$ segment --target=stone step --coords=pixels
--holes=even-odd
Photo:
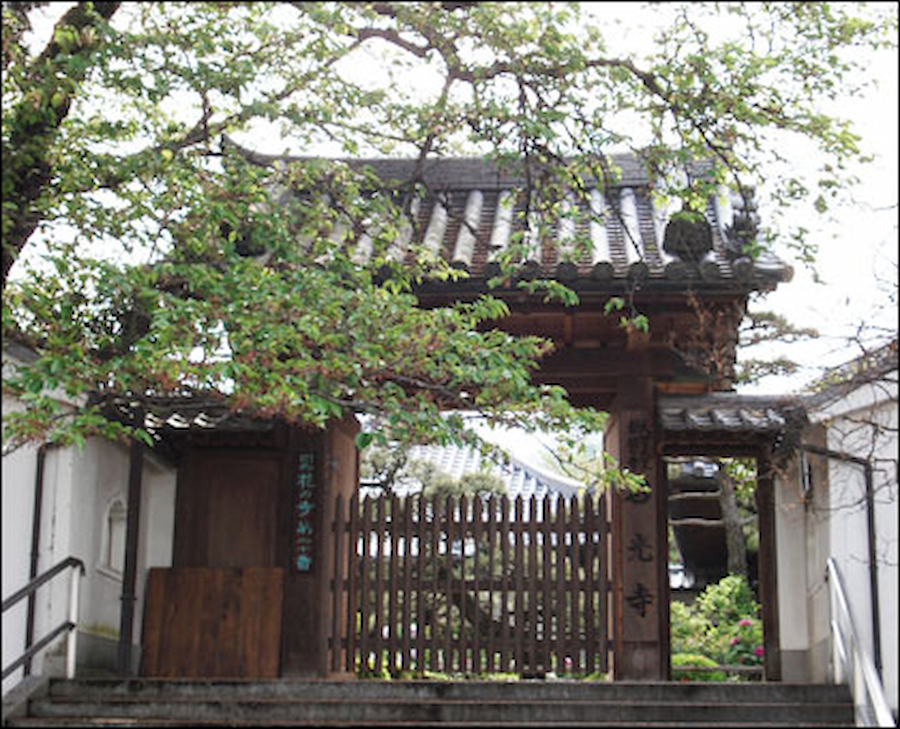
[[[12,719],[7,726],[32,727],[132,727],[136,726],[159,727],[186,726],[205,727],[223,727],[223,721],[186,721],[182,719],[146,719],[137,724],[134,719],[86,719],[82,717],[39,717]],[[589,729],[593,727],[621,727],[622,722],[593,720],[574,722],[532,723],[518,722],[469,722],[371,721],[366,723],[367,727],[395,726],[404,727],[439,727],[443,728],[458,727],[485,727],[510,728],[528,726],[570,727],[574,729]],[[260,721],[255,719],[251,721],[228,721],[226,726],[247,727],[299,727],[314,726],[337,727],[359,727],[359,722],[328,721],[324,723],[319,721]],[[628,723],[633,727],[695,727],[699,725],[694,721],[683,722],[666,720],[658,722],[640,721]],[[786,722],[779,721],[747,723],[748,722],[715,722],[716,727],[784,727]],[[853,727],[854,723],[836,724],[809,723],[805,721],[793,721],[790,727]]]
[[[28,716],[9,720],[8,726],[272,726],[323,726],[510,727],[533,726],[576,727],[636,726],[853,726],[853,707],[847,687],[775,683],[644,682],[512,681],[316,681],[281,679],[270,681],[94,678],[69,681],[54,678],[29,700]]]
[[[635,682],[604,683],[579,681],[350,681],[346,682],[279,680],[263,681],[241,680],[124,679],[90,679],[73,681],[53,680],[49,689],[50,697],[104,698],[109,697],[154,698],[303,699],[344,699],[348,700],[393,699],[524,700],[589,700],[597,702],[636,701],[722,703],[833,703],[850,702],[849,692],[842,686],[779,683]]]
[[[277,721],[385,723],[407,722],[426,723],[470,723],[509,722],[519,724],[544,725],[565,722],[579,723],[601,721],[606,723],[677,722],[716,725],[737,720],[747,724],[762,722],[789,724],[800,722],[831,724],[852,722],[852,707],[843,703],[726,703],[706,704],[698,702],[661,703],[644,701],[597,702],[588,700],[542,701],[514,699],[506,700],[426,700],[372,699],[364,701],[349,701],[343,698],[324,699],[140,699],[116,697],[104,700],[65,698],[41,699],[31,702],[30,717],[66,717],[144,720],[161,718],[186,721]]]

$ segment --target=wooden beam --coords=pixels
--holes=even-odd
[[[757,455],[757,480],[756,499],[759,535],[759,585],[764,637],[765,673],[765,681],[781,681],[782,677],[780,646],[780,631],[778,610],[776,521],[773,471],[771,462],[762,450]]]
[[[667,348],[651,346],[646,352],[627,351],[622,347],[609,346],[590,348],[583,348],[576,345],[572,347],[560,348],[541,360],[540,372],[551,373],[555,376],[595,376],[642,375],[658,378],[673,376],[676,368],[680,363],[679,356]]]

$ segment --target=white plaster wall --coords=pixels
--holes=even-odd
[[[33,489],[36,466],[37,448],[29,446],[21,448],[2,459],[2,544],[2,596],[4,600],[28,583],[34,498]],[[4,669],[24,651],[25,636],[26,601],[24,600],[2,616],[2,662]],[[3,695],[23,677],[20,669],[2,681]],[[3,413],[14,409],[14,403],[4,396],[2,402]]]
[[[110,570],[105,564],[105,542],[106,516],[110,504],[118,498],[128,508],[128,483],[130,464],[130,448],[101,439],[91,439],[78,459],[73,474],[74,503],[69,513],[72,547],[85,562],[87,570],[81,603],[83,631],[117,639],[120,633],[121,601],[123,574]],[[133,642],[137,646],[141,641],[141,624],[143,613],[143,599],[148,567],[153,566],[171,566],[174,514],[176,470],[150,454],[145,454],[142,476],[142,493],[139,531]]]
[[[144,602],[149,567],[171,567],[173,551],[177,470],[148,453],[144,459],[139,554],[136,590],[135,621],[133,636],[136,644],[141,644],[141,636]]]
[[[72,504],[71,477],[73,458],[73,448],[51,448],[46,453],[44,473],[44,489],[41,514],[41,538],[39,543],[37,573],[41,574],[69,556],[75,556],[83,559],[83,554],[74,553],[71,548],[69,522],[65,515]],[[66,620],[69,590],[73,570],[66,570],[36,591],[34,636],[37,641]],[[37,656],[33,664],[33,673],[55,672],[62,665],[57,661],[53,669],[47,660],[49,655],[59,655],[64,642],[61,637],[55,646],[48,647]],[[3,491],[9,489],[33,495],[34,469],[28,479],[19,478],[9,482],[4,481]],[[28,530],[27,544],[31,542],[31,521],[24,528]]]
[[[91,438],[81,450],[71,447],[49,450],[45,462],[44,495],[38,574],[71,555],[85,562],[86,572],[81,585],[79,631],[117,639],[120,623],[122,576],[104,565],[104,532],[108,505],[117,498],[127,505],[129,462],[129,448],[104,440]],[[176,470],[150,453],[144,464],[135,615],[134,642],[139,644],[147,570],[150,566],[171,566],[174,518]],[[31,538],[33,491],[36,449],[28,449],[3,459],[3,562],[3,596],[10,594],[27,582]],[[63,573],[38,591],[34,634],[38,639],[66,618],[70,577]],[[25,610],[24,606],[3,619],[3,658],[5,666],[19,654],[24,646]],[[62,668],[61,644],[44,652],[34,663],[33,672],[57,674]],[[5,693],[21,679],[21,670],[2,683]],[[46,653],[56,656],[45,664]]]
[[[778,596],[779,636],[782,659],[783,681],[803,682],[808,680],[807,655],[809,644],[807,601],[806,524],[806,510],[799,478],[799,470],[796,460],[775,483],[776,535],[776,552],[778,583]]]
[[[83,585],[84,596],[81,601],[82,630],[109,635],[117,634],[119,629],[120,601],[122,576],[105,568],[102,550],[107,510],[114,499],[119,498],[127,507],[127,493],[129,466],[129,450],[119,444],[91,438],[73,466],[73,503],[69,515],[72,550],[85,561],[87,571]]]
[[[861,388],[824,409],[817,417],[827,428],[827,445],[829,449],[845,452],[870,461],[874,467],[876,558],[878,574],[884,686],[890,704],[896,714],[898,707],[898,664],[896,647],[898,643],[898,504],[897,481],[898,439],[897,386],[882,383]],[[836,560],[842,575],[856,626],[863,644],[874,655],[869,570],[868,531],[865,507],[865,485],[863,469],[858,466],[829,459],[829,484],[827,504],[822,507],[821,522],[825,524],[830,553]]]
[[[826,683],[830,681],[829,667],[831,644],[829,589],[826,579],[826,563],[831,551],[829,535],[830,512],[829,508],[828,461],[819,457],[809,456],[812,486],[811,491],[807,496],[806,531],[805,537],[806,545],[807,573],[806,581],[809,646],[808,665],[808,677],[811,682]],[[806,443],[824,446],[825,432],[818,428],[813,438],[807,438]]]
[[[48,449],[45,461],[44,490],[37,572],[42,573],[70,555],[82,559],[87,570],[81,584],[79,630],[115,638],[119,634],[122,576],[104,565],[106,515],[111,502],[118,497],[127,506],[129,462],[129,448],[101,439],[90,439],[82,450],[72,447]],[[2,535],[3,543],[2,595],[4,599],[28,583],[33,517],[37,446],[24,446],[2,459]],[[147,570],[150,566],[171,566],[174,519],[176,469],[150,453],[145,458],[141,515],[134,640],[139,644]],[[35,639],[41,638],[67,618],[70,573],[60,574],[36,592]],[[25,641],[26,604],[25,600],[2,616],[2,658],[4,668],[22,653]],[[32,673],[58,674],[63,668],[62,656],[63,638],[34,659]],[[4,695],[22,679],[21,669],[3,680],[2,689]],[[4,413],[20,406],[14,400],[3,398]]]

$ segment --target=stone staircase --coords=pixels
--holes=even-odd
[[[7,726],[115,727],[120,726],[411,726],[545,726],[564,727],[642,726],[853,726],[853,707],[847,687],[772,683],[719,684],[711,683],[597,683],[568,681],[466,682],[434,681],[257,681],[225,680],[83,679],[71,681],[52,679],[30,698],[24,715],[8,719]]]

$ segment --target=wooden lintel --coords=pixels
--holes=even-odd
[[[765,444],[758,440],[747,440],[741,441],[733,440],[734,433],[727,439],[717,433],[691,433],[688,439],[687,434],[682,438],[674,439],[666,434],[660,447],[660,454],[664,456],[734,456],[759,457]]]
[[[545,379],[563,377],[589,378],[623,376],[629,377],[637,375],[652,377],[654,380],[672,377],[679,364],[678,356],[667,348],[650,346],[647,350],[630,352],[621,347],[599,347],[591,348],[578,346],[577,341],[575,346],[559,349],[541,361],[541,370]]]
[[[658,393],[668,395],[701,395],[709,393],[712,389],[710,383],[702,381],[690,382],[683,382],[659,382],[655,383],[655,387]]]
[[[582,378],[566,377],[538,377],[534,380],[541,384],[554,385],[558,385],[564,388],[570,393],[589,393],[601,395],[613,396],[616,392],[616,383],[614,378],[600,378],[596,377],[590,378],[586,377]]]

